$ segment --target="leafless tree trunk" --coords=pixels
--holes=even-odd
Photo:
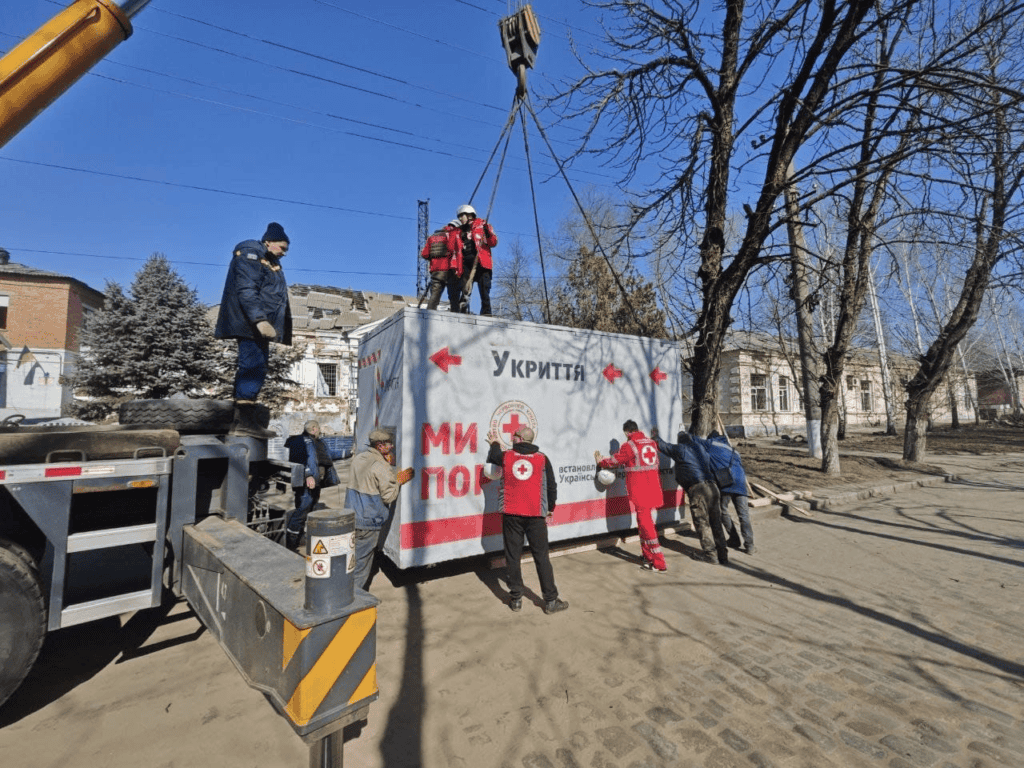
[[[805,417],[808,451],[812,457],[821,458],[821,412],[818,382],[818,360],[813,340],[813,312],[817,299],[811,295],[806,261],[808,250],[800,218],[799,196],[794,184],[785,188],[785,201],[791,251],[790,294],[794,302],[799,348],[803,405]],[[793,169],[790,165],[790,176]]]
[[[883,394],[886,412],[886,435],[897,435],[893,409],[893,393],[887,348],[873,272],[869,262],[868,269],[868,287],[876,338],[883,388]]]

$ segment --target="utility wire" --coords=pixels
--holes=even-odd
[[[382,217],[402,221],[416,221],[415,217],[371,211],[291,199],[274,197],[175,182],[100,171],[57,164],[14,158],[0,155],[0,161],[4,161],[37,167],[41,167],[145,183],[169,187],[249,198],[336,211],[361,215]],[[526,237],[524,233],[510,231],[508,235]]]
[[[501,110],[496,106],[482,103],[476,100],[410,82],[406,80],[369,69],[350,64],[346,62],[267,39],[257,37],[195,18],[172,12],[156,9],[160,12],[212,28],[222,32],[255,42],[278,48],[349,69],[421,90],[490,109]],[[459,48],[468,53],[474,52]]]
[[[9,246],[8,250],[19,253],[23,252],[65,256],[106,259],[111,260],[145,262],[150,258],[115,256],[89,253],[58,251],[33,248],[23,248],[16,246]],[[368,271],[339,270],[318,268],[317,269],[293,267],[288,267],[289,274],[299,272],[394,277],[410,277],[411,273],[372,272]],[[224,261],[211,262],[191,261],[167,258],[170,263],[181,265],[215,267],[221,270],[224,266]]]

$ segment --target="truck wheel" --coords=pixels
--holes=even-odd
[[[142,425],[158,428],[172,429],[182,432],[197,432],[201,433],[224,432],[231,428],[234,412],[234,402],[230,400],[200,399],[129,400],[119,406],[119,422],[124,425]],[[266,405],[256,405],[256,417],[262,427],[269,423],[270,413]]]
[[[18,687],[27,675],[38,655],[46,632],[46,611],[43,593],[36,570],[8,542],[0,541],[0,707]]]

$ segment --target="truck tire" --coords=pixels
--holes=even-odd
[[[144,425],[158,428],[173,429],[179,432],[212,433],[225,432],[232,426],[234,411],[234,402],[230,400],[200,399],[129,400],[119,406],[119,420],[122,425]],[[259,404],[255,406],[256,420],[264,427],[270,422],[270,410],[265,405]]]
[[[15,547],[0,539],[0,707],[23,681],[37,658],[46,632],[46,608],[42,589],[36,570]]]

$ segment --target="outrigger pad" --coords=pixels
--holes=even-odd
[[[142,429],[119,425],[52,428],[23,427],[10,431],[0,431],[0,465],[10,465],[49,462],[67,462],[157,457],[162,455],[171,456],[181,444],[178,431],[162,429]]]

